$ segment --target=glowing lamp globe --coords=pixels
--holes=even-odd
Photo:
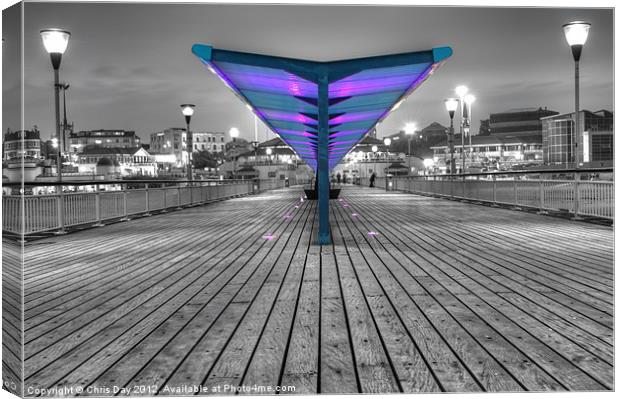
[[[584,45],[587,40],[589,31],[591,24],[587,22],[581,21],[574,21],[563,25],[563,27],[566,40],[570,46],[579,45]]]
[[[411,135],[415,134],[416,126],[416,124],[414,123],[407,123],[404,130],[406,135]]]
[[[194,114],[195,110],[195,105],[193,104],[182,104],[181,106],[182,114],[185,116],[191,116]]]
[[[47,52],[51,54],[55,53],[58,54],[62,54],[66,51],[68,44],[69,39],[71,34],[67,31],[61,29],[53,28],[42,30],[40,32],[43,42],[45,48]]]
[[[458,97],[462,98],[467,94],[468,90],[468,88],[467,87],[463,85],[460,85],[456,87],[455,91]]]
[[[452,98],[448,99],[447,98],[444,102],[446,109],[449,112],[455,112],[458,107],[459,102],[458,99]]]

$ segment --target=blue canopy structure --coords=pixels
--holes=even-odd
[[[450,47],[442,47],[424,51],[328,62],[318,62],[216,49],[208,45],[195,44],[191,50],[215,74],[273,131],[277,134],[315,171],[318,181],[319,221],[319,244],[330,244],[329,221],[329,171],[334,168],[349,151],[404,101],[406,97],[433,73],[439,65],[453,53]]]

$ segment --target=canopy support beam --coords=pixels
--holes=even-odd
[[[318,199],[319,221],[319,227],[317,240],[319,245],[327,245],[331,244],[329,220],[329,198],[330,194],[329,179],[329,154],[328,150],[329,138],[329,99],[328,86],[329,82],[328,75],[324,69],[318,79],[318,135],[317,158]]]

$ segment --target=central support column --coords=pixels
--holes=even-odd
[[[319,245],[327,245],[331,244],[329,221],[329,117],[329,108],[328,77],[325,71],[319,76],[318,83],[318,129],[317,152],[318,207],[319,209],[319,228],[317,241]]]

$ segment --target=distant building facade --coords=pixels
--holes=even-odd
[[[575,161],[579,164],[593,163],[597,166],[613,163],[613,113],[605,110],[594,112],[583,110],[580,114],[580,134],[577,138],[577,156]],[[543,152],[544,162],[550,164],[565,164],[573,162],[574,142],[575,138],[574,129],[574,113],[550,116],[542,119]]]
[[[113,167],[115,172],[120,176],[148,176],[153,177],[157,175],[157,165],[154,157],[143,148],[139,147],[129,148],[126,147],[108,148],[92,146],[86,148],[77,155],[78,172],[84,174],[101,174],[102,167],[106,170],[106,174],[110,173],[105,168]]]
[[[8,132],[4,135],[3,146],[3,160],[6,162],[28,160],[37,162],[42,160],[40,133],[38,130],[27,130],[25,131]]]
[[[217,152],[221,152],[225,151],[226,137],[226,133],[222,132],[192,132],[193,144],[193,152],[202,151]]]
[[[152,154],[165,155],[173,155],[175,160],[175,166],[180,167],[186,165],[188,157],[187,152],[187,140],[186,129],[182,128],[169,128],[162,131],[150,134],[150,141],[149,150]],[[192,132],[193,144],[193,152],[203,151],[218,152],[224,152],[226,149],[226,133],[222,132]]]
[[[95,130],[74,132],[70,134],[70,151],[76,153],[87,146],[94,146],[106,148],[134,148],[140,146],[140,139],[135,133],[135,131],[117,130]]]
[[[542,135],[542,125],[541,118],[558,115],[559,112],[538,107],[540,108],[529,108],[509,110],[504,112],[490,114],[489,123],[490,134],[496,136],[505,136],[503,135],[515,136]]]

